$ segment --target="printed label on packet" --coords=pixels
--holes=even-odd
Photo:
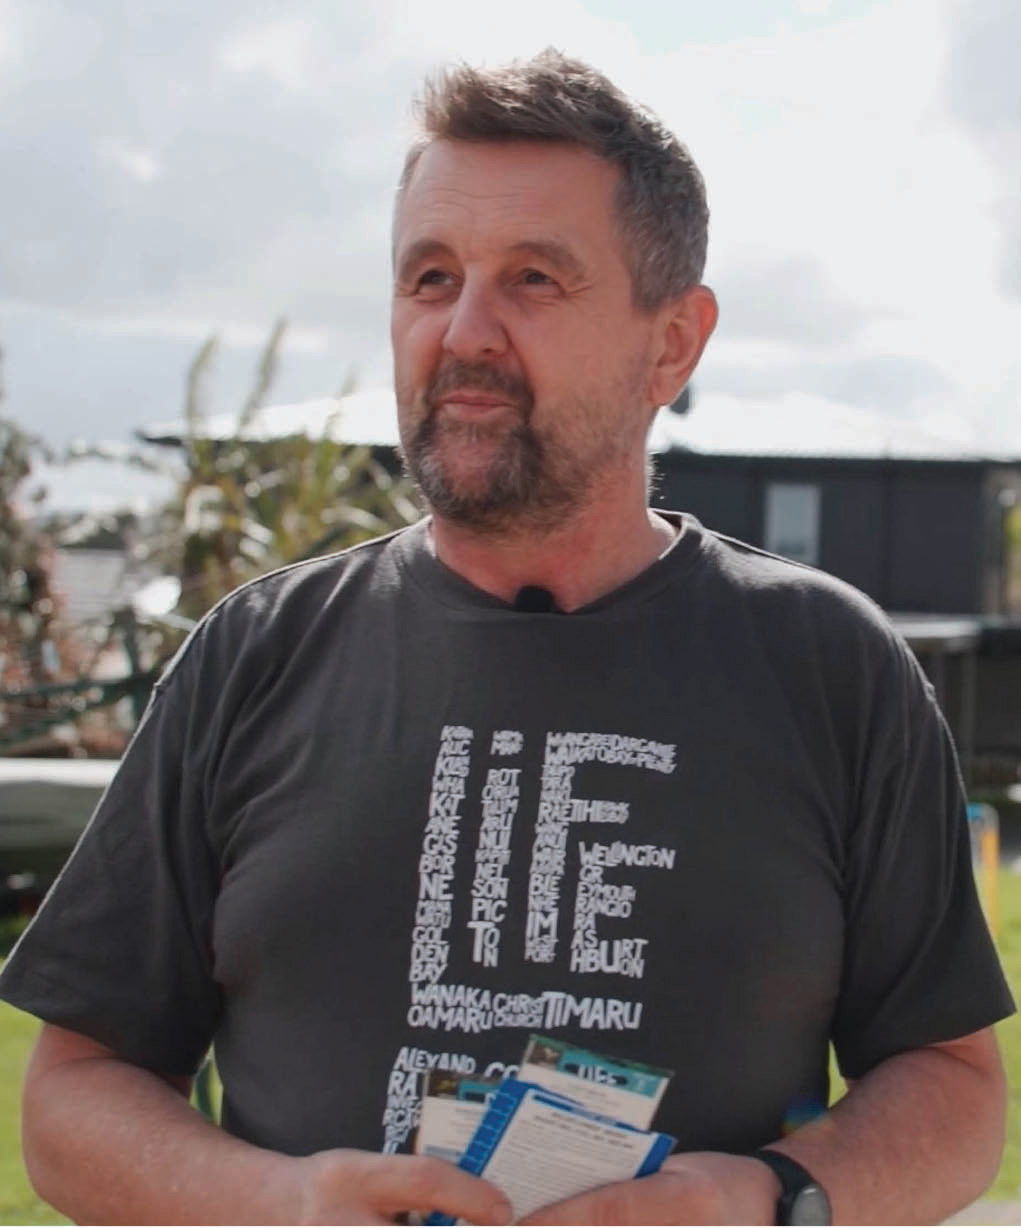
[[[542,1207],[582,1193],[609,1182],[627,1180],[656,1172],[677,1141],[665,1134],[642,1130],[590,1111],[563,1096],[530,1083],[505,1078],[492,1099],[458,1166],[467,1171],[484,1177],[508,1195],[514,1223]],[[424,1221],[429,1225],[445,1225],[460,1221],[436,1211]]]
[[[673,1073],[669,1070],[629,1060],[615,1058],[557,1039],[533,1034],[529,1038],[517,1077],[570,1098],[590,1110],[643,1129],[649,1127]]]
[[[414,1146],[415,1153],[444,1159],[456,1164],[461,1158],[484,1115],[488,1104],[501,1083],[500,1079],[433,1069],[424,1075],[420,1118]]]

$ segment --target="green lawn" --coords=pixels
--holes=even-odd
[[[37,1025],[34,1020],[0,1002],[0,1224],[64,1224],[69,1222],[54,1213],[32,1194],[21,1165],[18,1134],[20,1080]],[[997,1181],[989,1193],[990,1198],[1021,1199],[1021,1017],[1015,1016],[999,1026],[999,1034],[1005,1057],[1010,1093],[1007,1146]],[[1000,878],[999,913],[999,946],[1015,996],[1021,997],[1021,875],[1002,872]]]
[[[1021,1015],[1016,1014],[997,1027],[1006,1067],[1009,1092],[1008,1127],[1006,1148],[998,1177],[988,1196],[1006,1199],[1021,1199]],[[1021,1003],[1021,875],[1001,871],[999,882],[999,908],[998,945],[1015,998]]]
[[[25,1176],[21,1160],[19,1138],[19,1098],[21,1078],[29,1051],[38,1026],[34,1019],[0,1002],[0,1224],[64,1224],[69,1223],[34,1195]]]

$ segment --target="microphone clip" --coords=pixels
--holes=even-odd
[[[515,611],[531,613],[560,613],[556,606],[554,595],[547,589],[539,586],[527,585],[520,588],[514,598],[513,607]]]

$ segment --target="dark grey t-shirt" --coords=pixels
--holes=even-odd
[[[160,685],[122,767],[65,872],[0,977],[1,995],[44,1019],[91,1035],[131,1060],[164,1072],[191,1073],[212,1040],[225,1086],[224,1125],[250,1141],[296,1154],[335,1146],[407,1148],[415,1116],[420,1071],[429,1065],[500,1074],[533,1029],[677,1071],[656,1122],[688,1148],[742,1150],[766,1143],[826,1098],[826,1043],[832,1035],[845,1074],[859,1077],[892,1053],[974,1032],[1013,1009],[976,900],[957,769],[944,724],[916,663],[872,603],[836,580],[716,536],[688,517],[673,550],[632,582],[571,615],[520,613],[462,581],[431,556],[425,523],[342,555],[277,571],[230,596],[202,623]]]

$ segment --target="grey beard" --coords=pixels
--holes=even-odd
[[[503,444],[489,466],[485,481],[472,490],[459,489],[447,471],[442,458],[442,427],[430,412],[420,424],[402,451],[406,470],[416,483],[432,511],[453,523],[469,528],[494,533],[522,527],[540,532],[554,528],[585,494],[576,475],[559,477],[551,472],[543,443],[526,422],[516,424],[503,435]]]

